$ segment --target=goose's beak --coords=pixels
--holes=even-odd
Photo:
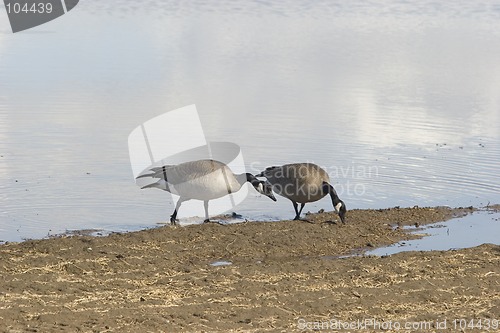
[[[346,211],[340,211],[338,214],[342,222],[342,223],[346,223],[345,212]]]

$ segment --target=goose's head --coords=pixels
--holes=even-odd
[[[278,201],[277,200],[274,195],[272,190],[272,186],[269,182],[265,181],[258,181],[258,184],[254,185],[255,183],[252,184],[257,191],[258,192],[270,198],[271,200],[276,201]]]
[[[272,186],[269,182],[265,181],[258,180],[255,176],[250,173],[246,173],[239,176],[246,176],[246,181],[250,183],[255,189],[258,192],[270,198],[271,200],[276,201],[276,199],[274,195],[272,190]]]
[[[345,219],[346,212],[347,212],[345,204],[342,200],[338,200],[340,201],[335,205],[335,209],[339,216],[343,224],[344,223],[346,222]]]

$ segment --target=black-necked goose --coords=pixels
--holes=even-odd
[[[150,177],[160,178],[157,182],[147,185],[141,188],[158,188],[169,192],[179,196],[175,209],[170,218],[170,222],[175,225],[178,212],[182,202],[192,199],[201,200],[204,202],[205,214],[205,222],[209,222],[208,207],[208,201],[219,198],[231,193],[239,191],[245,182],[250,182],[258,192],[276,201],[270,185],[263,181],[259,180],[249,173],[235,175],[227,165],[221,162],[207,159],[187,162],[176,165],[167,165],[159,167],[155,167],[151,169],[152,173],[141,175],[136,178]]]
[[[303,208],[306,203],[317,201],[326,195],[330,194],[334,208],[343,223],[345,223],[346,206],[342,200],[340,200],[335,190],[331,184],[327,172],[318,166],[312,163],[296,163],[280,166],[273,166],[267,168],[255,177],[266,177],[268,181],[272,184],[273,190],[278,194],[291,200],[296,213],[295,220],[299,219]],[[301,203],[300,211],[297,203]]]

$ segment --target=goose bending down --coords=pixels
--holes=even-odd
[[[160,179],[156,182],[142,187],[143,188],[158,188],[180,196],[178,200],[174,211],[170,218],[171,224],[175,225],[178,212],[182,202],[192,199],[202,200],[204,202],[205,216],[204,222],[209,222],[208,207],[208,201],[219,198],[231,193],[239,191],[244,183],[250,182],[255,189],[260,193],[267,196],[276,202],[271,186],[267,183],[259,180],[250,173],[246,173],[235,175],[227,165],[221,162],[207,159],[187,162],[176,165],[167,165],[150,169],[152,173],[140,175],[136,178],[151,177]]]
[[[316,201],[329,194],[336,212],[337,212],[342,222],[345,223],[346,206],[342,200],[340,200],[335,190],[331,184],[327,172],[318,166],[312,163],[296,163],[294,164],[288,164],[281,166],[272,166],[267,168],[255,177],[266,177],[271,184],[274,191],[278,194],[292,201],[296,215],[294,219],[298,220],[305,204]],[[298,203],[301,203],[300,210],[298,208]]]

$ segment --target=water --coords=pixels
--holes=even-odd
[[[380,256],[387,255],[408,251],[431,251],[435,250],[444,251],[452,249],[459,249],[477,246],[485,243],[498,244],[498,236],[500,233],[500,213],[488,211],[486,212],[476,212],[461,218],[454,219],[449,221],[431,225],[411,232],[426,235],[426,237],[420,239],[402,242],[387,247],[381,248],[366,252],[365,255],[376,255]]]
[[[216,267],[221,266],[225,266],[232,265],[232,262],[228,261],[220,260],[222,261],[216,261],[210,264],[212,266]]]
[[[232,141],[240,146],[249,171],[258,172],[269,165],[308,160],[326,167],[340,196],[350,208],[376,208],[420,205],[478,206],[500,202],[500,141],[500,6],[492,1],[459,1],[440,3],[422,1],[326,2],[293,1],[284,6],[265,1],[189,2],[150,1],[146,4],[118,1],[83,1],[69,13],[50,23],[12,35],[3,6],[0,10],[0,240],[9,241],[42,237],[76,229],[119,231],[149,228],[167,220],[174,206],[163,191],[140,190],[134,183],[128,157],[127,138],[132,130],[148,119],[185,105],[196,104],[208,141]],[[291,202],[279,197],[277,203],[253,194],[236,210],[245,218],[270,220],[293,217]],[[332,210],[331,203],[326,199],[307,205],[303,211]]]

